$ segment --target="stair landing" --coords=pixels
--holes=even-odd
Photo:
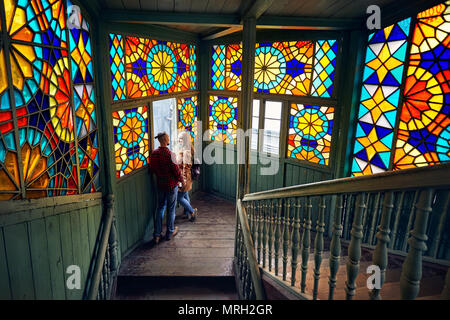
[[[235,204],[214,196],[202,192],[191,203],[194,208],[198,208],[199,215],[194,223],[183,218],[182,210],[178,207],[175,223],[179,228],[179,233],[170,241],[162,240],[157,246],[152,242],[142,245],[130,254],[122,262],[118,277],[229,277],[233,277],[232,264],[234,252],[235,222]]]

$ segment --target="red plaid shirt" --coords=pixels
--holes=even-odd
[[[159,147],[151,152],[150,157],[149,165],[150,171],[156,175],[157,179],[157,185],[160,190],[168,192],[174,189],[178,184],[178,182],[184,182],[179,168],[177,164],[172,161],[171,151],[166,147]]]

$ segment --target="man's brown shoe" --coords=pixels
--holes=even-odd
[[[154,239],[155,244],[159,244],[161,238],[159,237],[161,236],[156,236]]]
[[[174,237],[175,237],[178,232],[178,226],[175,226],[174,231],[172,234],[166,236],[166,240],[168,241],[172,239]]]

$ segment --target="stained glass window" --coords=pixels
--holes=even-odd
[[[26,198],[65,195],[98,191],[100,186],[98,176],[99,168],[97,130],[91,47],[89,25],[80,12],[76,14],[79,28],[66,28],[71,1],[54,0],[50,1],[39,0],[29,1],[3,0],[6,26],[3,35],[10,38],[9,56],[4,55],[4,47],[0,47],[0,97],[1,101],[0,120],[0,200],[19,199],[24,193]],[[6,71],[7,60],[11,68],[10,81]],[[17,120],[17,127],[12,121],[14,114]],[[6,91],[9,82],[13,90]]]
[[[110,34],[109,39],[110,61],[111,70],[112,94],[113,100],[120,100],[128,98],[137,98],[168,93],[173,93],[196,89],[196,83],[197,79],[196,70],[196,49],[194,45],[185,44],[163,41],[158,41],[139,37],[123,36],[115,34]]]
[[[367,46],[358,118],[352,163],[352,175],[356,176],[380,172],[388,170],[398,106],[400,95],[400,86],[402,82],[404,63],[407,49],[410,24],[411,19],[409,18],[370,34]]]
[[[233,44],[231,45],[215,45],[212,49],[212,75],[211,88],[218,90],[241,90],[242,59],[242,46]]]
[[[450,44],[450,0],[418,14],[413,33],[409,59],[409,64],[405,81],[404,98],[399,121],[396,147],[394,157],[393,169],[402,169],[442,163],[450,160]]]
[[[182,98],[177,99],[178,119],[178,129],[186,131],[190,134],[193,142],[197,133],[197,96]]]
[[[450,21],[450,0],[419,13],[411,24],[411,17],[370,35],[366,58],[366,65],[363,77],[363,85],[352,167],[352,175],[370,174],[391,169],[396,170],[438,164],[450,160],[450,51],[449,47]],[[404,60],[409,50],[407,71],[404,73]],[[408,33],[411,38],[408,51],[407,45]],[[398,130],[394,138],[394,128]],[[400,92],[402,86],[404,92]],[[397,110],[401,110],[399,116]]]
[[[256,43],[255,58],[254,91],[263,93],[297,95],[303,96],[310,95],[328,98],[332,97],[338,43],[337,40],[320,40],[316,42],[310,41],[303,41],[260,43]],[[242,45],[238,44],[230,45],[213,45],[212,50],[211,89],[218,90],[241,90],[242,56]]]
[[[300,41],[296,42],[287,42],[259,43],[256,45],[255,56],[255,64],[254,87],[255,92],[300,95],[305,95],[309,94],[311,78],[312,64],[313,60],[314,46],[312,41]]]
[[[112,96],[114,101],[126,99],[125,65],[124,62],[124,52],[123,37],[120,35],[110,34],[109,37],[110,59],[111,74],[112,88]]]
[[[298,104],[291,104],[289,126],[288,146],[287,157],[293,158],[323,165],[329,164],[334,115],[334,108],[330,107]]]
[[[233,97],[215,96],[210,96],[209,115],[209,129],[211,132],[211,140],[221,141],[232,144],[236,144],[237,116],[237,98]]]
[[[333,90],[333,86],[335,75],[335,71],[337,51],[337,40],[318,40],[315,45],[315,58],[313,76],[311,91],[312,96],[317,96],[321,97],[328,98],[332,97]]]
[[[113,120],[115,151],[116,173],[117,178],[121,177],[134,171],[135,170],[147,165],[149,154],[149,128],[147,108],[146,106],[143,107],[127,109],[115,112],[112,113]]]

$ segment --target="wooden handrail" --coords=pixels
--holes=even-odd
[[[256,257],[253,241],[250,234],[250,230],[247,215],[243,207],[240,199],[238,199],[237,204],[237,210],[243,236],[245,248],[247,252],[247,257],[249,266],[249,270],[251,275],[252,281],[254,288],[256,300],[264,300],[264,295],[262,285],[260,272]]]
[[[409,189],[433,187],[434,188],[442,188],[450,186],[450,164],[442,164],[440,165],[386,172],[375,174],[369,176],[351,177],[287,187],[249,194],[245,195],[242,201],[248,201],[263,200],[305,196],[329,195],[336,194],[383,191],[409,190]]]

